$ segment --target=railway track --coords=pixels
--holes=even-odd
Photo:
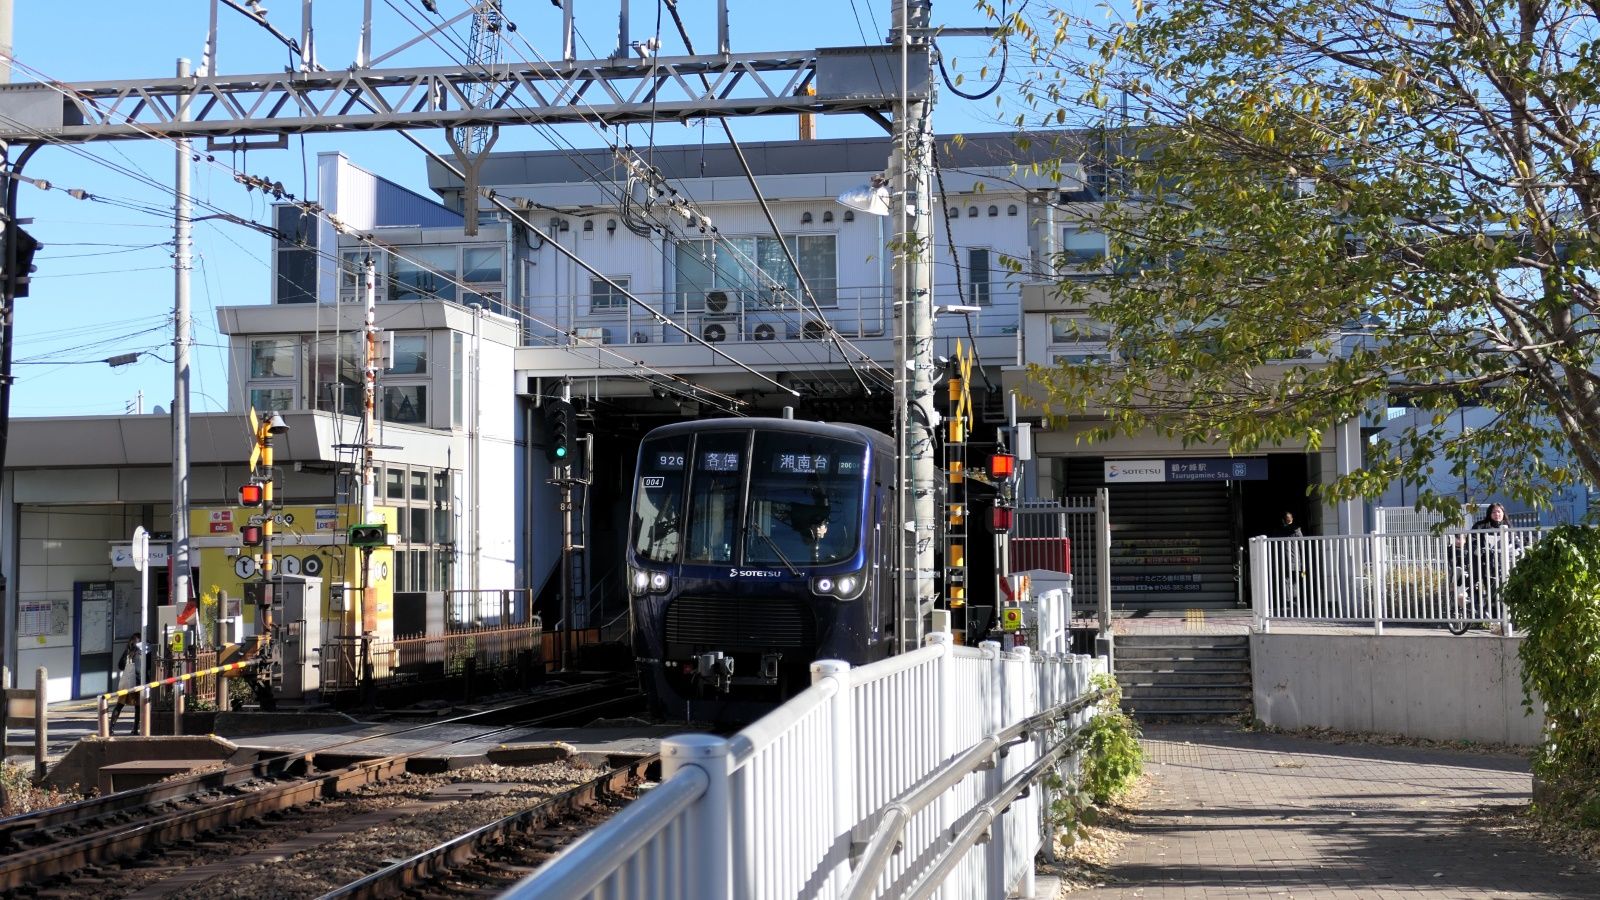
[[[609,681],[557,690],[507,705],[421,725],[414,725],[315,750],[282,755],[246,765],[193,774],[154,785],[0,820],[0,895],[56,890],[68,885],[74,873],[86,873],[87,885],[97,884],[105,868],[135,858],[150,860],[216,832],[250,826],[266,817],[309,806],[393,779],[407,772],[410,761],[465,740],[477,740],[520,728],[585,720],[615,709],[617,686]],[[365,741],[422,731],[429,728],[508,716],[522,720],[465,738],[440,741],[399,754],[349,761],[340,757]],[[513,711],[533,705],[542,713],[531,718]],[[316,770],[318,757],[345,763]]]
[[[659,780],[660,756],[653,755],[613,769],[599,777],[553,797],[536,806],[489,823],[323,895],[322,900],[358,900],[399,896],[453,900],[463,897],[495,897],[562,849],[618,811],[645,781]]]

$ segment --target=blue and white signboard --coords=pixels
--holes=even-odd
[[[1266,480],[1268,467],[1266,457],[1237,457],[1229,458],[1167,459],[1167,482],[1237,480]]]
[[[1163,460],[1105,460],[1104,465],[1104,479],[1107,484],[1132,483],[1159,483],[1165,480],[1166,469]]]
[[[1104,479],[1107,484],[1193,482],[1197,481],[1266,480],[1268,476],[1267,458],[1263,457],[1234,457],[1230,458],[1207,458],[1108,460],[1104,461]]]

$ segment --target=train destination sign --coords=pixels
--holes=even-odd
[[[783,474],[828,474],[831,470],[831,456],[825,453],[804,453],[780,452],[773,456],[773,472]]]

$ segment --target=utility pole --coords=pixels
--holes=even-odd
[[[375,262],[369,254],[363,272],[365,366],[363,371],[362,456],[361,476],[362,480],[362,525],[376,524],[376,487],[374,477],[374,460],[376,416],[378,346],[378,334],[376,324],[376,281]],[[359,611],[354,618],[359,633],[371,633],[377,630],[375,605],[367,595],[371,585],[370,570],[371,548],[363,548],[362,557]]]
[[[172,568],[170,602],[178,604],[180,611],[189,600],[191,591],[189,524],[190,494],[190,372],[189,357],[190,335],[190,291],[192,206],[190,193],[191,159],[190,140],[181,137],[176,140],[175,166],[174,273],[174,395],[172,403],[173,466],[172,489],[172,520],[170,549]],[[177,75],[180,80],[190,76],[190,61],[180,57],[177,61]],[[186,97],[179,105],[178,118],[187,119],[189,103]]]
[[[896,350],[897,432],[901,453],[901,513],[896,524],[902,537],[901,620],[899,635],[902,652],[921,646],[925,618],[936,602],[935,549],[938,486],[934,456],[934,380],[931,260],[931,103],[909,92],[912,65],[927,66],[926,42],[930,0],[891,0],[891,38],[897,48],[901,90],[893,105],[894,138],[890,169],[893,180],[892,203],[893,240],[898,244],[894,255],[893,288],[900,329]]]

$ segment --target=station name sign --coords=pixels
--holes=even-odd
[[[1267,479],[1268,466],[1266,457],[1227,457],[1223,458],[1201,458],[1108,460],[1104,461],[1104,479],[1107,484],[1195,482],[1200,481],[1258,481]]]

